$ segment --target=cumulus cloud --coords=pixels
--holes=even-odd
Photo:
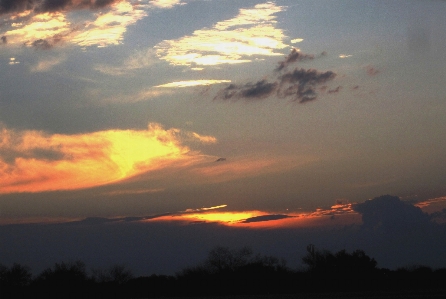
[[[16,131],[3,127],[0,131],[0,179],[2,183],[0,187],[0,193],[23,192],[36,192],[52,190],[71,190],[96,186],[119,181],[143,173],[156,170],[178,162],[190,163],[201,159],[198,152],[193,152],[182,143],[193,139],[205,143],[211,143],[217,141],[211,136],[203,136],[193,132],[184,132],[178,129],[164,129],[160,124],[150,123],[147,130],[111,130],[72,135],[54,134],[49,134],[39,131]]]
[[[362,215],[363,228],[367,230],[389,232],[402,232],[427,226],[431,224],[429,215],[425,213],[418,207],[402,201],[396,196],[384,195],[353,206],[353,209]]]
[[[268,2],[264,4],[258,4],[254,8],[246,9],[241,9],[236,17],[216,23],[212,28],[206,28],[194,31],[191,35],[182,37],[174,40],[166,40],[156,45],[157,54],[159,58],[166,61],[172,65],[188,66],[194,68],[198,66],[205,66],[225,64],[233,64],[249,62],[252,60],[252,56],[274,56],[282,54],[276,52],[277,49],[282,49],[288,47],[281,41],[286,38],[282,30],[275,28],[276,22],[276,18],[275,14],[283,10],[285,7],[278,6],[272,2]]]

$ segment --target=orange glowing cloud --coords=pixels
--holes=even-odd
[[[0,193],[25,192],[35,192],[51,190],[68,190],[91,187],[119,181],[142,173],[156,170],[180,162],[190,163],[201,159],[201,155],[191,150],[182,144],[183,139],[193,139],[199,142],[216,142],[215,138],[208,136],[202,136],[193,132],[183,132],[178,129],[163,129],[161,125],[154,123],[150,123],[147,130],[110,130],[90,133],[70,135],[56,134],[50,135],[40,131],[16,131],[5,128],[0,129]]]
[[[217,207],[194,210],[187,210],[183,212],[155,217],[143,221],[151,222],[164,221],[173,221],[187,223],[215,223],[227,226],[246,228],[281,228],[304,227],[310,227],[330,225],[338,225],[357,224],[361,222],[361,215],[353,211],[351,204],[338,204],[326,209],[318,209],[314,212],[302,213],[273,214],[271,213],[257,210],[247,211],[210,211],[210,210],[224,208],[227,206],[225,204]]]
[[[238,15],[234,18],[216,23],[213,27],[194,31],[192,35],[173,40],[166,40],[160,43],[156,47],[158,57],[173,65],[192,66],[204,66],[226,64],[234,64],[247,62],[251,61],[250,56],[257,55],[267,56],[282,55],[281,53],[276,53],[275,50],[288,47],[281,41],[286,38],[282,30],[274,27],[276,23],[274,14],[283,10],[283,7],[275,5],[272,1],[264,4],[259,4],[251,9],[241,9]]]

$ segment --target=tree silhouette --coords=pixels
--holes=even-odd
[[[80,261],[69,263],[56,263],[53,268],[48,268],[38,275],[34,282],[34,288],[35,292],[40,294],[40,295],[53,298],[54,297],[65,298],[70,297],[78,297],[88,292],[92,284],[92,280],[87,275],[85,264]]]
[[[132,272],[123,265],[115,265],[105,270],[101,269],[92,269],[92,277],[95,282],[102,283],[111,283],[120,285],[125,283],[134,277],[133,276]]]
[[[332,289],[360,289],[371,288],[374,280],[378,274],[377,263],[374,259],[366,255],[364,251],[360,250],[356,250],[351,253],[346,252],[346,250],[342,250],[334,254],[327,250],[317,250],[315,246],[311,244],[307,246],[307,253],[302,259],[303,263],[307,265],[309,274],[316,279],[327,279],[326,287]]]

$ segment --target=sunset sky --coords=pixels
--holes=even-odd
[[[387,194],[397,196],[408,205],[436,215],[436,220],[442,228],[446,205],[446,54],[446,1],[429,1],[159,0],[0,0],[0,238],[0,242],[9,245],[0,250],[7,262],[22,262],[41,267],[64,258],[94,261],[94,236],[105,224],[107,233],[118,232],[104,242],[111,246],[120,239],[151,231],[144,238],[156,245],[137,247],[153,251],[152,257],[167,251],[178,258],[146,270],[171,273],[175,267],[187,264],[169,246],[188,246],[185,252],[201,254],[219,242],[214,237],[220,232],[228,246],[251,245],[268,253],[291,256],[291,245],[274,246],[285,232],[302,236],[297,253],[310,242],[331,248],[361,246],[380,254],[375,241],[358,238],[358,242],[330,242],[336,238],[320,230],[361,226],[370,199]],[[77,255],[62,235],[74,234],[83,241],[77,244]],[[34,257],[47,256],[37,263],[27,250],[38,242],[42,251]],[[436,242],[431,256],[446,267],[446,254],[434,256],[440,245]],[[402,257],[401,264],[420,255],[413,252]],[[195,238],[191,241],[176,230],[185,230]],[[74,228],[66,223],[81,223],[83,229]],[[46,235],[46,242],[28,237]],[[347,241],[349,234],[343,229],[339,234]],[[403,242],[419,242],[416,235]],[[130,265],[137,262],[123,258]]]

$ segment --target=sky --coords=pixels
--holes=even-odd
[[[446,267],[445,245],[446,165],[444,129],[446,110],[446,1],[435,1],[151,0],[0,0],[0,235],[2,263],[23,262],[40,269],[62,259],[82,259],[99,267],[115,262],[128,264],[137,274],[171,273],[203,256],[213,245],[253,246],[255,250],[285,257],[294,266],[308,243],[332,249],[361,247],[371,252],[383,266],[394,267],[415,263]]]

